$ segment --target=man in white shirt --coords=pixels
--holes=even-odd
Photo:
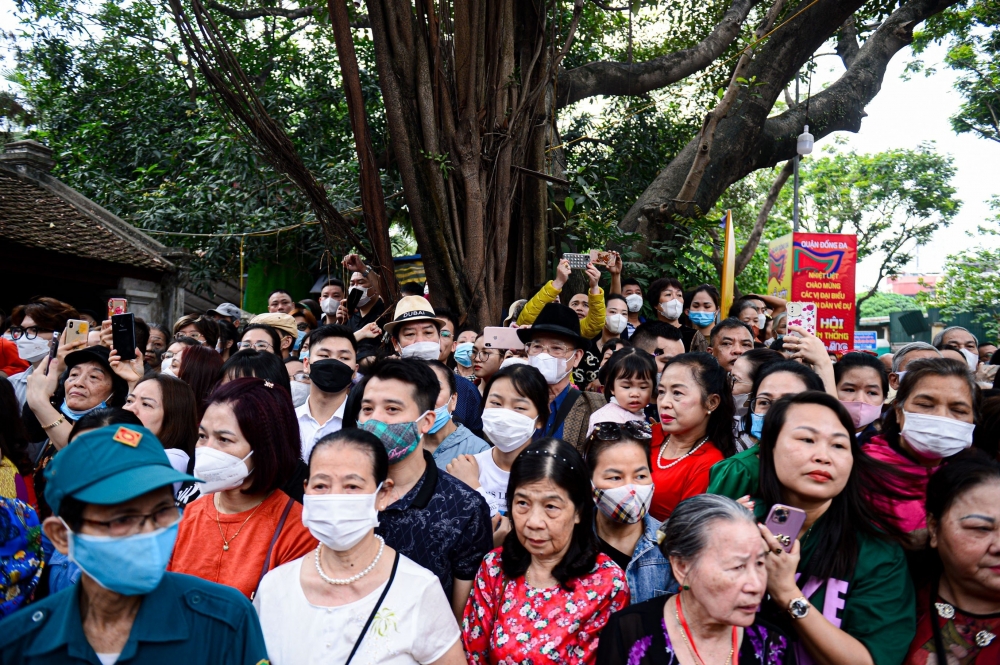
[[[306,402],[296,409],[300,433],[302,457],[307,463],[313,447],[319,439],[342,428],[346,400],[351,388],[358,365],[356,359],[357,343],[353,334],[347,327],[336,325],[326,325],[314,330],[309,337],[309,355],[303,359],[303,369],[310,377],[310,392]]]

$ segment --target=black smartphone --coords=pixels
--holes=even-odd
[[[53,332],[53,336],[50,343],[49,354],[49,359],[55,359],[57,356],[59,344],[60,333],[57,331]]]
[[[111,316],[113,347],[118,355],[123,360],[132,360],[136,358],[135,350],[136,344],[134,321],[134,314],[130,312]]]
[[[346,302],[346,305],[348,312],[353,313],[357,308],[359,302],[364,292],[364,289],[354,287],[349,290]]]

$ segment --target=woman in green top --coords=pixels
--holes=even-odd
[[[754,379],[748,400],[750,408],[741,421],[743,430],[754,442],[753,446],[712,466],[710,470],[710,480],[707,492],[726,496],[735,500],[745,496],[757,494],[759,490],[759,447],[756,443],[761,434],[765,416],[771,405],[780,398],[810,390],[824,390],[823,381],[815,372],[797,361],[786,360],[766,364],[758,372]]]
[[[863,453],[856,440],[852,418],[836,398],[824,393],[808,391],[782,399],[771,405],[760,440],[760,492],[756,513],[761,520],[776,503],[803,510],[807,516],[789,553],[785,551],[766,526],[759,526],[771,555],[767,557],[769,601],[761,608],[765,615],[798,637],[796,645],[800,664],[821,663],[828,665],[900,665],[915,632],[915,596],[900,543],[906,538],[889,516],[879,510],[877,477],[895,473],[891,468]]]

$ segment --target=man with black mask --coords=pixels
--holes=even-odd
[[[347,327],[336,325],[320,326],[309,335],[309,356],[303,359],[303,371],[309,376],[310,384],[309,398],[296,410],[300,433],[302,459],[308,461],[312,448],[319,439],[342,428],[345,405],[357,368],[357,343],[353,334]]]

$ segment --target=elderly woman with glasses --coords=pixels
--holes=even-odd
[[[597,508],[595,527],[601,551],[612,559],[626,573],[631,603],[639,603],[667,593],[676,593],[677,585],[671,573],[670,563],[658,548],[658,533],[661,523],[648,514],[654,488],[649,464],[651,432],[650,424],[640,421],[629,421],[624,423],[598,422],[585,444],[584,456],[590,471],[594,497]]]

